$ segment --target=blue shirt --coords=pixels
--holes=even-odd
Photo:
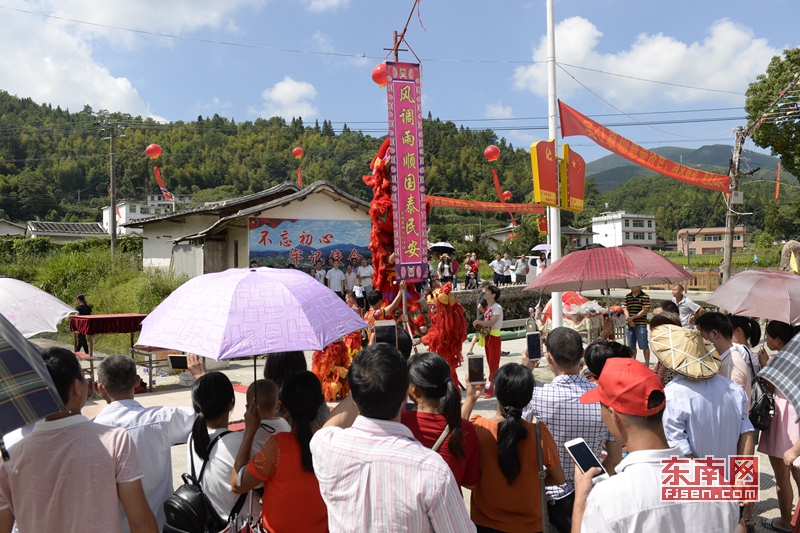
[[[605,443],[614,439],[602,420],[599,403],[580,404],[580,396],[597,386],[580,375],[561,375],[555,377],[551,383],[535,388],[530,402],[523,411],[523,418],[531,422],[534,415],[546,425],[556,443],[561,464],[565,477],[564,485],[546,487],[548,498],[552,500],[558,500],[574,492],[574,473],[575,463],[564,447],[564,443],[577,438],[583,438],[591,450],[599,459]]]

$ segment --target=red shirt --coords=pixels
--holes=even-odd
[[[291,432],[276,433],[267,443],[248,463],[247,468],[253,476],[264,482],[264,493],[262,509],[262,524],[270,533],[277,533],[301,531],[312,533],[328,531],[327,507],[321,495],[318,481],[315,474],[302,469],[300,448],[295,429]]]
[[[458,486],[472,486],[477,483],[480,475],[480,448],[476,431],[472,423],[466,420],[461,420],[461,428],[465,438],[464,446],[465,456],[459,460],[451,454],[449,448],[450,434],[444,441],[437,451],[441,455],[452,471]],[[404,411],[401,415],[401,422],[410,429],[416,439],[425,447],[431,449],[439,438],[447,425],[445,417],[441,414],[424,413],[419,411]]]

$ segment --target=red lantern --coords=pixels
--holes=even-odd
[[[297,147],[292,150],[292,154],[296,159],[300,159],[304,156],[304,151],[301,147]]]
[[[506,201],[507,200],[511,199],[512,195],[513,194],[509,191],[507,190],[503,192],[503,197]]]
[[[373,81],[381,87],[385,87],[388,83],[385,63],[380,63],[375,66],[372,72],[372,77]]]
[[[162,152],[162,150],[160,146],[156,144],[150,144],[146,149],[145,151],[147,155],[153,159],[158,158]]]
[[[498,159],[500,155],[500,151],[498,147],[494,145],[490,145],[484,150],[484,155],[488,161],[492,162]]]

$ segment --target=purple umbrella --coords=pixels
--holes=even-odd
[[[143,322],[138,344],[184,351],[217,360],[296,350],[320,350],[347,334],[365,328],[365,322],[332,291],[307,274],[298,270],[260,267],[252,269],[233,269],[192,278],[166,298]]]
[[[796,324],[800,319],[800,276],[790,272],[770,270],[748,270],[735,275],[722,285],[708,298],[707,302],[723,308],[735,315],[750,316],[780,321],[791,324]]]
[[[547,251],[551,250],[551,245],[544,243],[540,244],[539,244],[534,247],[533,247],[531,251]]]

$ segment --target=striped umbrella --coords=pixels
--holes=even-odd
[[[522,290],[551,293],[556,292],[591,290],[676,283],[694,277],[690,273],[665,257],[645,249],[634,246],[599,248],[573,252],[557,260]]]
[[[36,421],[46,416],[66,409],[58,394],[39,352],[4,316],[0,313],[0,436]],[[7,455],[0,437],[0,450],[5,460]]]

